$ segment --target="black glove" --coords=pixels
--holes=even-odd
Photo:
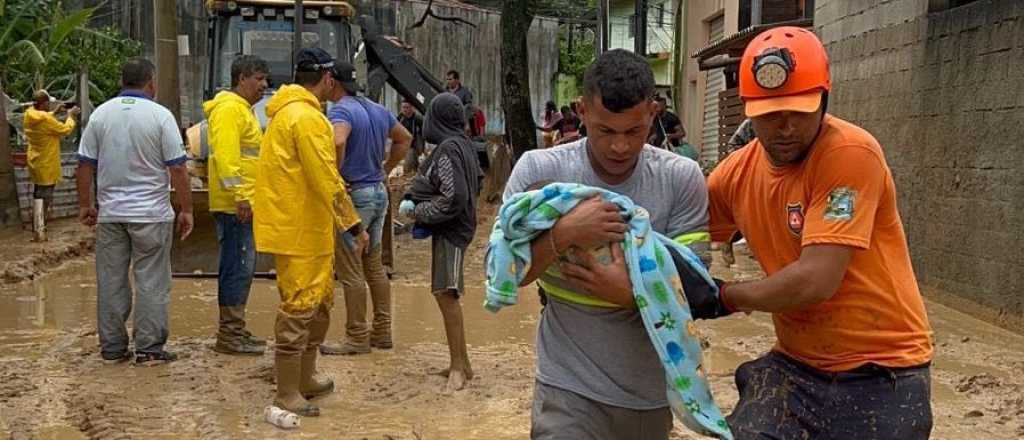
[[[671,247],[667,247],[682,282],[685,296],[694,319],[714,319],[727,316],[733,313],[720,299],[721,297],[714,294],[710,284],[687,264],[681,255]],[[720,292],[724,289],[724,282],[718,279],[713,279]]]

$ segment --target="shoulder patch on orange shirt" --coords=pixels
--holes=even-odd
[[[854,212],[854,208],[857,192],[847,187],[839,187],[832,190],[828,197],[824,214],[825,220],[842,221],[848,221],[852,219]]]

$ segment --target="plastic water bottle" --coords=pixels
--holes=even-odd
[[[296,414],[272,405],[265,408],[265,420],[269,423],[277,427],[284,429],[297,429],[300,425],[300,417]]]

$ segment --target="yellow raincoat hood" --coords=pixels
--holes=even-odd
[[[334,252],[335,230],[347,230],[360,222],[337,169],[333,130],[316,97],[303,87],[296,85],[285,85],[267,103],[267,115],[271,119],[261,145],[254,199],[254,232],[257,251],[279,255],[306,256],[328,255]]]

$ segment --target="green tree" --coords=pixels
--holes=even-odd
[[[92,102],[101,102],[118,91],[121,63],[127,58],[141,53],[141,44],[127,39],[112,29],[91,29],[87,24],[96,8],[69,10],[58,0],[0,0],[0,92],[5,92],[17,101],[28,101],[34,89],[47,88],[57,97],[70,98],[77,86],[76,75],[84,66],[90,73],[89,95]],[[18,220],[13,168],[11,157],[11,133],[7,116],[13,110],[0,101],[0,225],[16,224]]]
[[[568,26],[563,26],[559,33],[559,73],[575,77],[577,84],[582,84],[584,72],[593,61],[595,56],[595,38],[592,30],[584,30]]]
[[[0,73],[8,93],[17,100],[28,101],[33,89],[46,88],[59,97],[69,97],[77,84],[75,80],[80,68],[87,68],[90,73],[90,100],[100,102],[118,91],[120,64],[126,59],[141,53],[141,44],[125,38],[114,29],[93,29],[86,26],[96,8],[67,11],[60,0],[18,0],[5,2],[0,0],[0,58],[7,60],[0,68]]]

